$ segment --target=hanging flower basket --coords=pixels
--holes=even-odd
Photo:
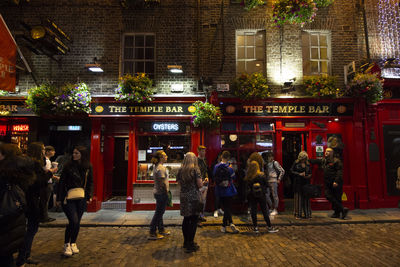
[[[257,7],[258,6],[266,4],[264,0],[242,0],[240,4],[243,6],[244,6],[245,10],[250,11],[252,9]]]
[[[303,26],[305,23],[313,21],[315,16],[318,9],[316,3],[311,0],[277,0],[273,5],[272,17],[272,21],[274,25],[281,26],[286,23],[291,24],[297,24]]]
[[[346,91],[346,96],[357,97],[361,97],[365,98],[367,103],[371,104],[379,101],[383,99],[383,80],[379,79],[375,74],[356,73],[355,77],[349,84]]]
[[[343,96],[344,92],[339,88],[337,88],[336,83],[336,77],[332,76],[305,76],[303,79],[303,85],[302,87],[304,94],[312,97],[323,98],[335,98]]]
[[[221,121],[221,115],[220,108],[215,106],[212,104],[207,102],[197,101],[192,105],[195,107],[195,111],[193,112],[193,116],[191,121],[194,126],[194,127],[211,128],[215,128],[219,126]]]
[[[253,73],[251,74],[243,73],[234,80],[232,87],[234,95],[242,99],[248,100],[249,99],[262,99],[266,98],[270,96],[270,90],[267,84],[267,78],[261,73]]]
[[[120,81],[118,87],[115,92],[115,99],[119,101],[127,102],[132,103],[137,103],[148,102],[152,100],[152,96],[154,93],[152,86],[154,82],[144,73],[140,73],[134,76],[127,74],[120,78]]]
[[[82,113],[90,113],[91,111],[90,107],[91,97],[90,91],[85,83],[81,83],[77,84],[66,84],[62,87],[58,89],[55,85],[49,84],[43,84],[38,87],[34,87],[28,91],[28,95],[26,102],[28,108],[38,115],[50,114],[51,115],[70,115]]]

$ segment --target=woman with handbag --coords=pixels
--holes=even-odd
[[[79,232],[81,218],[86,208],[86,204],[91,201],[92,197],[93,183],[93,171],[89,159],[89,153],[86,147],[82,146],[76,146],[73,151],[72,158],[64,167],[60,177],[58,194],[57,195],[57,201],[61,203],[62,208],[68,220],[68,224],[65,231],[64,250],[63,254],[66,256],[71,256],[80,252],[79,251],[76,242]]]
[[[195,234],[196,234],[198,218],[203,209],[203,204],[199,189],[203,186],[202,178],[198,164],[198,160],[195,154],[189,151],[185,156],[182,166],[179,170],[177,176],[177,181],[180,186],[180,213],[184,217],[182,225],[182,231],[184,239],[183,247],[186,253],[190,253],[198,250],[199,246],[194,241]]]
[[[312,172],[307,152],[305,151],[301,151],[298,156],[297,160],[293,164],[291,168],[291,173],[293,174],[294,198],[294,215],[296,219],[302,218],[302,214],[304,211],[304,219],[311,219],[312,212],[311,211],[310,200],[308,196],[304,193],[303,186],[310,184],[310,180],[311,178]]]
[[[247,197],[251,208],[251,215],[255,233],[260,233],[257,224],[257,207],[259,203],[264,219],[268,226],[267,231],[270,233],[275,233],[279,230],[273,227],[272,227],[271,223],[267,209],[266,198],[266,193],[268,185],[267,177],[264,173],[260,171],[259,163],[256,161],[252,161],[248,163],[248,167],[245,179],[247,183],[248,189],[248,193]]]

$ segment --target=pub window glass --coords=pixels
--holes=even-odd
[[[167,162],[163,164],[167,169],[170,181],[175,181],[177,172],[181,166],[185,154],[190,151],[191,143],[191,139],[190,135],[147,135],[138,137],[138,174],[137,181],[154,180],[153,175],[153,170],[154,166],[151,162],[153,155],[159,150],[164,150],[168,157]]]
[[[273,131],[274,124],[272,123],[259,123],[259,130],[262,131]]]
[[[232,148],[236,148],[238,144],[238,136],[235,134],[227,134],[225,135],[221,135],[221,145],[222,149]]]
[[[129,74],[146,73],[150,78],[154,79],[155,49],[155,35],[151,33],[141,34],[132,33],[128,33],[124,35],[123,42],[123,69],[123,74]]]
[[[254,131],[255,129],[255,124],[253,123],[241,123],[240,127],[241,131]]]
[[[224,131],[236,131],[236,122],[223,122],[221,126],[221,130]]]

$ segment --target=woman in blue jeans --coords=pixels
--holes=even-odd
[[[89,153],[85,146],[76,146],[73,151],[72,158],[64,167],[60,177],[59,186],[59,190],[57,196],[57,201],[61,203],[64,212],[68,220],[68,224],[65,233],[64,250],[63,254],[66,256],[71,256],[80,252],[79,251],[76,242],[79,232],[81,219],[86,207],[86,202],[90,202],[92,198],[93,180],[93,172],[92,167],[89,161]],[[83,188],[85,193],[82,199],[67,200],[67,191],[73,188]]]
[[[167,175],[166,167],[162,165],[168,160],[166,153],[162,150],[157,151],[152,159],[152,163],[154,164],[153,174],[154,180],[154,196],[156,200],[156,209],[150,225],[150,231],[149,240],[153,240],[162,239],[165,235],[169,235],[171,233],[165,230],[163,222],[163,215],[167,206],[169,186],[168,173]],[[158,228],[158,233],[156,232]]]

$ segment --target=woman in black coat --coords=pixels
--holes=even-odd
[[[33,172],[33,163],[29,158],[21,156],[21,152],[17,146],[12,144],[0,144],[0,193],[2,197],[7,190],[11,190],[9,194],[14,194],[15,200],[17,200],[20,206],[20,211],[13,214],[0,212],[2,215],[0,219],[0,266],[15,266],[13,255],[23,244],[26,231],[26,218],[24,212],[26,208],[26,200],[25,193],[28,187],[33,184],[36,178],[35,174]]]
[[[296,219],[302,218],[302,214],[304,211],[304,219],[311,219],[311,213],[310,199],[304,194],[303,190],[303,186],[310,183],[312,172],[307,152],[305,151],[301,151],[298,156],[298,158],[293,164],[291,168],[291,172],[293,176],[294,184],[293,183],[294,189],[294,215]]]
[[[91,201],[93,188],[93,172],[92,167],[89,161],[89,153],[85,146],[76,146],[73,151],[72,158],[64,167],[60,177],[58,194],[57,195],[57,200],[62,206],[63,210],[67,217],[69,223],[66,228],[65,234],[64,251],[64,256],[71,256],[80,252],[79,251],[76,242],[79,233],[80,223],[81,219],[86,208],[86,204]],[[70,200],[67,199],[68,191],[74,188],[83,188],[85,193],[83,198]]]

